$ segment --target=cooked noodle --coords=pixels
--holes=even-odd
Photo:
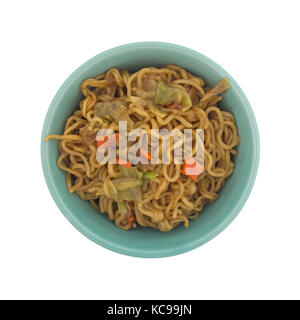
[[[203,80],[191,74],[182,68],[174,65],[167,65],[162,68],[144,68],[132,74],[126,71],[120,71],[114,68],[92,79],[87,79],[81,83],[81,91],[85,97],[80,103],[80,107],[68,118],[62,135],[48,135],[45,140],[55,139],[59,140],[59,157],[57,161],[58,167],[66,172],[66,184],[70,193],[76,192],[80,198],[90,201],[92,205],[102,213],[107,213],[109,219],[114,221],[116,225],[122,229],[127,230],[137,226],[150,227],[165,231],[169,231],[181,223],[188,227],[190,218],[195,220],[206,204],[215,201],[218,197],[218,193],[224,184],[227,177],[232,174],[234,167],[233,157],[237,154],[236,147],[240,142],[234,116],[229,112],[223,110],[216,105],[223,97],[219,94],[225,91],[209,88],[205,84]],[[170,131],[176,128],[182,131],[187,128],[195,129],[200,128],[204,129],[204,142],[205,148],[203,172],[193,179],[189,176],[183,173],[181,164],[139,164],[134,167],[140,172],[144,173],[148,172],[157,174],[141,186],[141,198],[121,201],[116,201],[112,195],[112,181],[120,176],[121,165],[117,164],[99,164],[96,159],[97,146],[96,135],[100,129],[107,128],[119,132],[118,122],[115,117],[104,118],[97,115],[96,104],[108,106],[118,101],[119,105],[126,106],[128,118],[133,127],[127,130],[138,128],[145,129],[149,135],[151,129],[158,129],[165,128]],[[157,106],[153,101],[153,96],[160,81],[171,88],[187,92],[193,105],[186,111],[180,110],[176,104],[171,108]],[[197,152],[193,148],[193,155]]]

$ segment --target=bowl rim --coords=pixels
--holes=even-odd
[[[206,56],[192,49],[176,44],[164,42],[152,42],[137,42],[121,45],[107,50],[93,57],[82,64],[65,80],[56,93],[49,107],[44,120],[41,139],[41,158],[43,171],[48,189],[54,201],[62,213],[77,230],[94,242],[109,250],[125,255],[143,258],[159,258],[177,255],[186,252],[190,251],[204,244],[219,234],[231,223],[241,210],[248,198],[252,190],[257,174],[259,163],[260,145],[258,129],[254,113],[246,96],[238,84],[227,71],[225,71],[222,67]],[[179,247],[171,248],[167,252],[158,248],[143,252],[139,249],[123,247],[98,234],[93,233],[90,229],[78,221],[69,208],[64,205],[56,191],[55,182],[50,173],[47,169],[45,153],[45,144],[44,140],[52,114],[54,107],[73,78],[79,74],[91,64],[107,55],[121,53],[125,49],[139,47],[153,47],[153,46],[175,50],[179,50],[184,53],[195,56],[219,71],[229,78],[232,85],[235,89],[248,113],[248,120],[251,126],[251,132],[254,142],[253,146],[251,171],[243,192],[227,217],[221,224],[217,225],[212,232],[200,237],[198,241],[189,242],[184,244]]]

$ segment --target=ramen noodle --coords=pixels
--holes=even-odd
[[[161,68],[148,67],[141,69],[133,74],[113,68],[94,78],[84,80],[81,85],[81,90],[84,96],[76,110],[66,121],[64,131],[61,135],[50,134],[44,140],[58,139],[59,156],[57,162],[58,167],[66,172],[66,185],[70,193],[76,193],[81,199],[89,201],[93,207],[105,214],[121,229],[128,230],[138,226],[155,228],[161,231],[168,231],[182,223],[188,228],[190,219],[196,219],[207,203],[215,202],[227,177],[231,175],[234,169],[234,158],[237,154],[236,146],[241,142],[233,114],[217,106],[222,99],[221,95],[231,87],[228,78],[221,79],[212,89],[202,79],[175,65],[167,65]],[[135,164],[119,159],[117,150],[116,163],[98,163],[97,158],[97,149],[107,146],[107,140],[97,141],[97,134],[100,129],[113,129],[115,141],[118,147],[119,121],[127,121],[127,130],[142,129],[149,135],[152,129],[180,130],[189,129],[204,129],[204,162],[202,166],[196,162],[175,163],[172,154],[170,164],[159,163]],[[150,161],[151,158],[150,146],[138,152]],[[188,174],[189,167],[199,168],[196,174]],[[171,138],[171,151],[175,149],[174,142]],[[196,148],[192,148],[192,156],[195,156]],[[160,146],[158,155],[162,156],[162,150]],[[133,143],[128,142],[128,149]],[[195,137],[191,136],[194,143]]]

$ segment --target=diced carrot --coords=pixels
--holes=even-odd
[[[97,144],[99,148],[100,147],[104,145],[108,140],[108,137],[106,136],[105,135],[104,140],[100,140],[102,141],[97,140]]]
[[[121,159],[117,157],[116,158],[116,163],[127,168],[130,168],[131,167],[131,163],[128,161]]]
[[[104,139],[102,140],[97,140],[97,139],[96,137],[98,147],[106,146],[110,145],[107,143],[109,139],[112,139],[114,143],[115,141],[119,140],[119,134],[114,134],[116,135],[104,136]],[[115,139],[114,141],[113,139],[114,137]]]
[[[181,109],[181,104],[173,103],[166,106],[168,107],[166,108],[171,109]]]
[[[199,175],[203,172],[204,167],[193,159],[191,158],[185,162],[182,169],[182,173],[188,176],[193,180],[196,180]]]
[[[131,228],[132,226],[134,221],[134,217],[132,214],[128,219],[128,221]]]
[[[150,161],[151,159],[151,155],[146,151],[142,149],[140,151],[140,155],[141,155]]]
[[[186,170],[187,164],[185,163],[183,164],[182,173],[185,174],[186,174]]]
[[[197,181],[198,176],[199,175],[188,175],[191,179],[195,181],[196,179]]]
[[[117,141],[119,139],[119,135],[117,132],[117,134],[102,136],[97,136],[96,139],[98,142],[99,140],[97,139],[102,138],[104,137],[104,141],[105,139],[107,142],[108,138],[115,138]]]

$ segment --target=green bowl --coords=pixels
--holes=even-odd
[[[257,172],[259,160],[259,136],[254,114],[246,97],[236,82],[229,74],[213,61],[199,53],[187,48],[169,43],[151,42],[139,42],[120,46],[106,51],[92,58],[77,69],[63,84],[55,96],[47,113],[42,132],[41,150],[42,164],[45,178],[52,197],[61,211],[74,227],[87,237],[105,248],[127,255],[139,257],[164,257],[179,254],[196,248],[208,241],[224,230],[237,215],[246,201],[253,186]],[[183,67],[192,73],[202,78],[210,85],[215,85],[222,77],[228,77],[232,87],[223,97],[224,109],[230,111],[235,115],[241,141],[235,161],[236,165],[234,172],[228,179],[220,192],[220,196],[214,203],[207,205],[198,218],[190,222],[190,227],[186,228],[182,225],[169,232],[161,232],[153,229],[140,227],[129,231],[124,231],[116,227],[113,221],[109,221],[106,214],[102,214],[92,207],[88,201],[83,201],[75,194],[69,194],[65,182],[65,173],[59,169],[56,164],[58,153],[56,141],[44,142],[44,138],[49,134],[62,133],[66,120],[78,105],[83,96],[80,91],[80,84],[84,79],[95,76],[113,67],[134,71],[146,66],[162,66],[166,64],[175,64]]]

